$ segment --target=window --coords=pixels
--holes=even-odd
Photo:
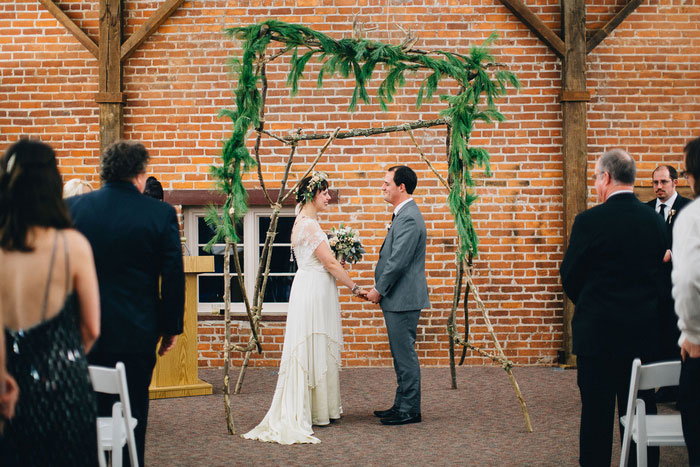
[[[215,244],[211,253],[204,252],[204,247],[214,234],[204,219],[206,208],[202,207],[185,208],[185,226],[186,244],[189,254],[202,256],[214,255],[215,271],[211,273],[201,273],[198,278],[198,312],[206,314],[222,314],[224,306],[223,260],[224,244]],[[286,313],[288,300],[292,282],[297,268],[296,262],[291,254],[291,232],[294,220],[293,208],[283,208],[279,216],[277,226],[277,234],[273,243],[268,280],[265,295],[263,313]],[[265,241],[270,222],[271,209],[251,208],[238,227],[239,241],[237,252],[243,273],[243,280],[249,301],[253,298],[259,260]],[[231,265],[231,312],[245,314],[245,307],[235,268],[232,250]]]

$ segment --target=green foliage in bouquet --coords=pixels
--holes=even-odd
[[[483,167],[488,177],[490,172],[488,151],[469,147],[469,139],[477,119],[487,123],[504,120],[504,116],[495,107],[495,99],[505,94],[507,84],[519,88],[519,82],[512,72],[501,70],[492,71],[493,59],[488,48],[498,36],[494,33],[480,46],[474,46],[468,55],[438,50],[431,53],[364,39],[335,39],[303,25],[290,24],[275,20],[269,20],[262,23],[226,29],[227,34],[242,41],[242,57],[230,60],[239,78],[236,90],[236,111],[222,111],[234,120],[234,134],[227,144],[245,146],[245,142],[236,131],[246,124],[259,128],[263,100],[257,84],[262,80],[260,63],[266,60],[266,50],[272,41],[283,43],[286,51],[291,51],[290,72],[287,79],[292,95],[296,93],[307,63],[313,58],[322,64],[317,79],[317,86],[322,88],[324,77],[339,75],[344,78],[355,77],[355,86],[349,105],[349,111],[354,111],[360,98],[364,102],[371,102],[367,87],[377,66],[384,68],[385,76],[377,91],[380,106],[384,111],[393,100],[397,89],[405,84],[407,73],[427,73],[421,84],[416,100],[416,107],[433,98],[441,81],[446,77],[456,81],[460,91],[456,94],[438,96],[449,106],[440,113],[451,127],[448,167],[451,190],[448,201],[460,240],[459,255],[462,259],[467,253],[476,254],[478,240],[472,224],[470,206],[475,200],[471,170],[475,167]],[[214,176],[228,176],[230,172],[225,171]],[[240,170],[230,175],[240,176]]]
[[[338,229],[332,228],[328,236],[331,249],[334,253],[339,261],[343,260],[349,263],[355,263],[361,260],[366,251],[361,243],[359,236],[356,231],[341,224]]]

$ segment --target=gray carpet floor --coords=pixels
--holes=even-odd
[[[241,394],[232,397],[232,408],[237,435],[227,435],[223,396],[223,369],[200,370],[200,378],[214,385],[214,395],[156,400],[151,401],[146,451],[146,466],[342,465],[346,466],[447,465],[488,466],[577,466],[580,400],[576,380],[576,371],[545,367],[526,367],[513,370],[528,407],[534,431],[528,434],[521,410],[507,374],[498,367],[465,367],[457,369],[457,390],[451,390],[449,368],[422,368],[422,423],[395,427],[382,426],[372,414],[373,409],[385,409],[392,405],[395,380],[393,368],[345,368],[341,373],[341,390],[344,412],[342,419],[326,427],[314,427],[321,444],[284,446],[242,439],[239,435],[253,428],[264,416],[272,398],[276,381],[276,369],[252,368],[248,370]],[[684,447],[661,447],[661,466],[687,466],[687,453]],[[616,430],[612,464],[617,465],[619,457],[619,437]],[[672,411],[671,405],[660,405],[660,411]],[[237,379],[238,369],[232,369],[232,380]]]

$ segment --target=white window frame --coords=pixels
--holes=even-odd
[[[249,302],[253,298],[259,260],[258,251],[260,246],[259,237],[259,219],[264,218],[269,218],[273,211],[268,207],[251,207],[243,219],[244,251],[244,283]],[[198,256],[199,249],[198,234],[198,225],[197,218],[205,216],[208,209],[204,206],[188,206],[183,209],[184,230],[187,250],[191,256]],[[221,311],[224,307],[224,303],[201,303],[197,302],[197,308],[198,314],[219,316]],[[263,315],[272,314],[286,314],[288,309],[288,303],[281,303],[263,303]],[[245,304],[231,302],[231,313],[238,315],[246,315]],[[280,212],[280,216],[289,217],[294,216],[294,207],[283,207]],[[197,281],[197,292],[195,296],[199,297],[199,281]],[[274,242],[279,246],[287,246],[290,244]],[[235,274],[235,267],[231,263],[231,272]],[[286,275],[279,273],[270,273],[270,276],[277,275]],[[209,275],[208,273],[203,273],[200,275]],[[210,275],[218,275],[212,272]]]

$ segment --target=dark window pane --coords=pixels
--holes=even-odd
[[[289,301],[289,296],[293,279],[293,276],[268,276],[267,286],[265,292],[264,302],[269,303],[285,303]]]
[[[215,253],[214,261],[215,267],[215,273],[223,273],[223,265],[224,259],[223,255],[224,247],[223,245],[214,245],[212,249],[212,253],[208,253],[204,250],[204,246],[199,248],[199,256],[210,256]],[[245,272],[244,252],[243,245],[238,245],[238,254],[241,267],[243,272]],[[231,256],[230,270],[233,275],[236,271],[233,257],[233,253]]]
[[[291,233],[295,218],[291,216],[279,216],[277,224],[277,233],[275,237],[274,243],[291,243]],[[259,220],[259,243],[264,245],[270,222],[269,217],[261,217]]]
[[[272,251],[272,258],[270,264],[270,272],[275,273],[294,273],[297,269],[296,263],[294,259],[290,258],[291,252],[291,247],[287,246],[273,246]],[[263,247],[259,247],[258,258],[262,255]]]
[[[207,224],[203,217],[197,217],[198,227],[198,244],[205,244],[210,241],[214,234],[214,232]]]
[[[200,276],[198,277],[199,283],[199,303],[224,303],[224,285],[223,276]],[[236,276],[232,276],[231,281],[231,303],[242,303],[243,299],[240,288],[238,284],[238,280]]]
[[[210,241],[214,234],[214,230],[210,228],[203,217],[197,217],[198,227],[198,244],[205,244]],[[243,243],[243,229],[242,222],[238,224],[236,231],[238,235],[239,239],[239,243]]]

